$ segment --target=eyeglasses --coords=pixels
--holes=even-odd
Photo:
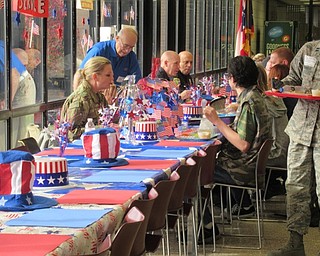
[[[223,76],[224,80],[228,80],[233,76],[229,73],[224,73]]]
[[[123,49],[126,50],[131,50],[135,47],[127,44],[124,44],[120,36],[119,39],[121,43]]]

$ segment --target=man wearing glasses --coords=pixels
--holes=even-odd
[[[135,46],[137,42],[138,36],[137,31],[130,27],[126,27],[121,29],[117,36],[116,35],[115,40],[104,41],[94,44],[92,48],[89,49],[85,57],[80,65],[79,69],[82,69],[87,61],[91,58],[95,56],[101,56],[105,57],[110,60],[113,68],[115,85],[120,86],[124,80],[127,75],[135,75],[135,80],[136,82],[141,79],[141,71],[138,62],[136,54],[132,50]],[[73,85],[74,90],[78,87],[80,74],[79,70],[75,73]],[[112,92],[108,91],[106,96],[107,98],[111,97],[112,98],[116,92],[115,87],[111,88]]]

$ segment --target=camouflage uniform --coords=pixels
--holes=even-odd
[[[235,147],[229,142],[224,143],[217,159],[217,164],[229,173],[235,182],[240,185],[251,185],[255,184],[255,178],[254,173],[258,151],[263,142],[267,139],[271,137],[271,122],[264,98],[259,90],[255,86],[246,89],[239,95],[238,100],[239,106],[237,112],[234,126],[234,130],[239,134],[240,138],[250,143],[251,147],[248,152],[244,153]]]
[[[84,131],[85,125],[87,121],[87,118],[93,118],[93,122],[97,125],[99,120],[99,115],[98,110],[108,105],[106,100],[103,94],[99,92],[97,93],[93,92],[91,86],[87,81],[83,80],[80,85],[65,101],[62,107],[61,114],[61,120],[66,121],[72,124],[72,134],[69,134],[69,139],[73,140],[79,138]]]
[[[310,210],[309,206],[310,200],[310,188],[313,181],[313,170],[316,174],[317,189],[318,201],[320,197],[320,125],[319,119],[320,115],[319,107],[320,101],[299,99],[292,116],[285,131],[289,135],[290,141],[288,152],[288,161],[287,165],[288,171],[288,177],[286,182],[287,196],[287,208],[288,230],[296,232],[300,234],[306,234],[310,221]],[[293,85],[301,85],[307,89],[320,89],[320,41],[313,41],[305,44],[299,51],[291,63],[290,72],[288,76],[282,80],[284,84]]]
[[[283,101],[283,99],[279,98],[266,96],[266,104],[270,115],[272,120],[272,137],[274,138],[274,142],[269,155],[267,164],[273,166],[282,167],[286,168],[287,164],[287,153],[289,141],[289,137],[284,131],[288,123],[287,109]]]

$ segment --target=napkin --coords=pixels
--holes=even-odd
[[[140,195],[140,191],[134,190],[73,190],[67,194],[60,197],[56,200],[61,204],[105,204],[110,205],[119,204],[123,204],[131,198],[139,193]]]
[[[92,175],[81,180],[83,182],[101,183],[116,182],[123,182],[138,183],[142,181],[147,178],[151,178],[162,174],[163,172],[164,171],[154,170],[127,170],[123,171],[119,170],[105,170],[107,171],[103,171],[96,173],[92,174]]]
[[[203,142],[185,141],[163,140],[158,143],[154,145],[156,146],[160,146],[173,147],[195,147],[200,148],[198,147],[204,146],[208,143],[204,142]]]
[[[0,256],[22,256],[20,255],[28,256],[42,256],[53,250],[57,247],[62,243],[72,237],[71,236],[63,235],[36,234],[2,234],[1,232],[0,237],[1,244],[0,249]]]
[[[179,166],[180,162],[179,160],[142,160],[128,159],[129,165],[124,166],[112,167],[112,169],[129,170],[129,169],[144,170],[164,170],[169,169],[173,170]]]
[[[82,148],[66,148],[64,152],[64,156],[76,156],[74,155],[80,156],[84,156],[84,149]],[[60,152],[60,149],[58,148],[53,148],[51,149],[47,149],[36,154],[38,156],[59,156]]]
[[[106,209],[102,210],[96,210],[74,209],[48,208],[50,209],[43,209],[35,210],[25,214],[18,218],[7,221],[5,225],[12,226],[27,226],[58,227],[79,228],[83,228],[93,223],[112,210],[111,208]]]
[[[133,157],[146,158],[153,158],[172,159],[185,158],[190,156],[195,153],[195,149],[185,149],[181,150],[169,149],[146,149],[146,150],[139,152],[128,152],[126,153],[126,157],[135,158]]]

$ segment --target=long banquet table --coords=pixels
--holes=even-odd
[[[145,196],[150,188],[160,180],[168,178],[172,171],[178,167],[186,158],[191,156],[200,149],[204,149],[213,142],[213,140],[193,141],[164,140],[154,144],[140,145],[134,145],[122,144],[119,157],[127,158],[129,165],[109,168],[91,168],[69,167],[69,185],[62,188],[34,188],[33,194],[54,198],[62,201],[58,205],[49,209],[34,210],[33,212],[8,212],[0,211],[0,255],[21,255],[21,251],[26,255],[83,255],[96,253],[107,234],[114,234],[120,225],[126,210],[131,201]],[[65,157],[71,162],[83,155],[81,147],[69,147],[65,152]],[[44,150],[38,155],[45,156],[54,156],[58,149]],[[73,193],[78,197],[70,201],[61,199]],[[90,192],[95,194],[86,201],[82,197]],[[83,217],[89,218],[86,225]],[[76,216],[71,222],[72,216]],[[79,204],[82,199],[83,203]]]

